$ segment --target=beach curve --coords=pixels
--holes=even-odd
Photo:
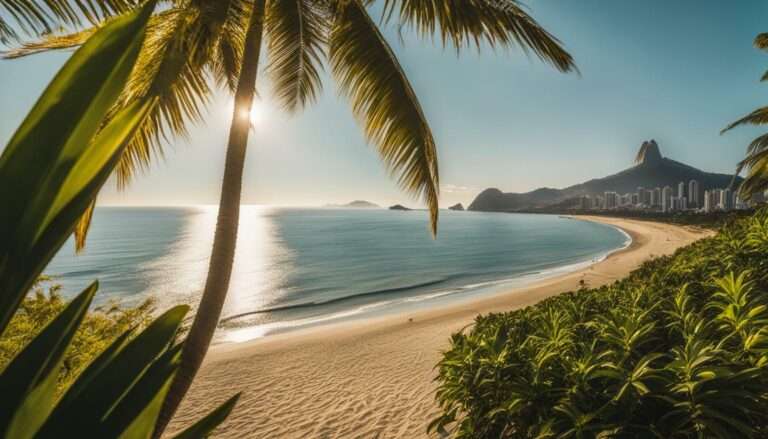
[[[242,390],[243,396],[229,419],[217,432],[216,437],[290,438],[297,437],[325,438],[346,437],[365,438],[426,437],[426,425],[438,412],[434,399],[434,366],[440,358],[440,351],[448,348],[449,335],[471,324],[477,314],[506,311],[527,306],[554,295],[579,288],[582,283],[591,288],[610,283],[623,277],[650,257],[667,254],[713,232],[692,228],[652,222],[604,217],[572,217],[618,227],[633,239],[628,247],[614,252],[598,263],[491,296],[430,309],[360,321],[346,322],[276,335],[243,343],[225,344],[211,349],[204,366],[170,429],[174,430],[199,417],[232,394]]]

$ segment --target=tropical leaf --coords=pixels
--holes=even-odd
[[[397,14],[400,23],[413,27],[422,36],[431,36],[438,33],[444,45],[449,42],[458,50],[469,45],[480,47],[483,42],[493,47],[497,46],[506,47],[517,46],[526,52],[531,51],[538,57],[563,72],[568,72],[576,69],[572,56],[564,49],[559,41],[535,21],[523,8],[520,3],[514,0],[497,1],[479,0],[385,0],[384,4],[385,18]]]
[[[420,104],[402,68],[391,49],[359,0],[352,0],[339,4],[334,16],[329,41],[329,55],[332,71],[339,84],[341,92],[351,100],[353,112],[363,125],[366,137],[375,144],[381,157],[392,174],[397,175],[398,182],[403,189],[421,198],[429,207],[431,229],[434,236],[437,232],[439,187],[438,162],[435,142]]]
[[[724,128],[721,132],[721,134],[726,132],[738,126],[747,124],[750,125],[763,125],[768,123],[768,107],[763,107],[754,111],[730,124]]]
[[[321,82],[318,69],[322,61],[327,22],[316,2],[309,0],[268,1],[265,19],[265,33],[267,37],[270,62],[268,68],[275,90],[275,94],[287,110],[294,111],[314,101],[321,87]]]
[[[189,308],[185,306],[178,306],[164,313],[120,350],[101,360],[97,369],[79,377],[64,395],[47,420],[40,432],[43,437],[55,437],[62,432],[70,431],[76,432],[78,428],[88,431],[100,431],[109,424],[102,425],[102,420],[106,419],[120,407],[126,411],[134,411],[145,406],[146,401],[141,403],[127,399],[129,390],[134,387],[155,363],[159,362],[158,368],[168,373],[168,368],[177,363],[176,355],[164,356],[172,342]],[[159,382],[153,379],[153,384]]]
[[[234,408],[241,394],[238,393],[226,401],[203,418],[177,435],[172,439],[195,439],[208,437],[213,430],[226,419]]]
[[[64,354],[76,331],[79,327],[98,287],[98,283],[93,283],[75,299],[30,342],[8,365],[0,376],[0,392],[3,396],[0,400],[0,433],[3,437],[30,438],[35,434],[52,409],[54,401],[55,384]]]
[[[63,66],[9,142],[0,158],[0,187],[20,189],[0,192],[0,202],[5,207],[0,214],[0,231],[4,237],[0,244],[0,334],[17,307],[23,295],[68,236],[108,175],[126,139],[141,119],[147,103],[138,102],[128,107],[94,139],[107,112],[117,99],[132,69],[143,39],[144,29],[155,3],[151,2],[141,9],[114,20],[94,34]]]
[[[19,36],[17,29],[26,34],[42,34],[49,33],[62,24],[73,25],[80,25],[84,20],[94,23],[109,16],[123,13],[139,4],[132,0],[80,0],[73,2],[66,0],[0,0],[0,43],[6,43],[17,40]],[[12,18],[16,26],[12,25],[6,18]]]

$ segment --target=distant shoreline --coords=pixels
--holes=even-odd
[[[439,308],[359,322],[351,322],[276,335],[244,343],[220,345],[212,349],[172,429],[177,428],[196,418],[235,391],[244,391],[242,402],[216,436],[225,438],[260,437],[300,438],[309,437],[425,437],[426,424],[438,413],[434,401],[434,367],[440,357],[439,351],[447,348],[450,334],[471,325],[475,316],[482,313],[507,311],[531,305],[553,295],[578,289],[582,280],[591,288],[621,279],[650,257],[669,253],[713,232],[666,224],[613,218],[576,216],[575,218],[603,223],[620,228],[632,237],[632,242],[629,246],[586,268],[478,300],[458,303]]]

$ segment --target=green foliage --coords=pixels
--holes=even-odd
[[[135,307],[125,307],[115,303],[97,308],[86,315],[63,359],[62,369],[57,380],[57,394],[68,387],[90,362],[119,336],[133,327],[143,328],[149,323],[154,309],[153,301],[148,300]],[[64,300],[59,293],[60,286],[49,283],[47,279],[42,279],[34,287],[32,292],[25,298],[0,339],[0,371],[4,368],[16,354],[34,338],[54,317],[62,312],[66,305]]]
[[[138,332],[133,314],[126,314],[128,329],[92,317],[86,328],[98,330],[94,334],[82,329],[99,283],[94,282],[65,306],[55,294],[47,297],[41,293],[25,301],[26,293],[75,227],[77,221],[92,204],[96,194],[111,173],[130,135],[146,113],[147,100],[135,100],[106,122],[106,116],[128,80],[144,38],[144,31],[155,4],[152,0],[136,11],[118,18],[93,34],[59,71],[0,156],[0,200],[0,322],[0,332],[9,343],[6,363],[0,373],[0,437],[13,439],[79,437],[120,438],[151,438],[162,404],[178,368],[182,343],[178,343],[178,331],[189,307],[180,305],[167,311]],[[79,332],[85,344],[105,331],[107,325],[114,339],[92,359],[78,358],[67,364],[78,352],[71,349]],[[206,437],[228,414],[236,400],[236,396],[191,427],[193,437]],[[29,340],[24,332],[43,327]],[[14,321],[14,330],[7,330],[10,322]]]
[[[431,423],[430,430],[447,431],[455,437],[489,438],[568,437],[653,437],[666,438],[711,437],[765,437],[768,432],[768,368],[768,208],[725,225],[716,236],[700,240],[670,255],[648,261],[624,279],[608,286],[566,293],[527,308],[506,313],[479,316],[472,328],[452,336],[451,346],[439,364],[437,399],[443,413]]]

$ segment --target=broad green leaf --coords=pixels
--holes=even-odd
[[[93,141],[107,113],[122,91],[135,62],[144,38],[145,26],[156,2],[150,1],[141,9],[113,20],[94,34],[65,64],[46,89],[8,144],[0,159],[0,220],[0,334],[13,314],[23,295],[68,236],[85,207],[72,201],[84,198],[92,199],[101,184],[95,184],[104,171],[84,164],[84,160],[92,160],[96,157],[111,157],[117,147],[103,141]],[[102,160],[101,166],[114,166],[113,160]],[[58,233],[47,233],[54,222]],[[134,118],[141,108],[133,108]],[[113,152],[93,152],[104,148]]]
[[[22,432],[31,434],[41,425],[52,408],[55,383],[63,356],[82,321],[99,285],[95,281],[76,298],[50,323],[13,359],[0,376],[0,432],[7,432],[9,437],[15,437]]]
[[[94,431],[99,428],[99,423],[113,410],[119,405],[121,401],[148,370],[156,359],[164,353],[173,341],[184,317],[188,310],[189,306],[177,306],[160,316],[115,355],[85,382],[79,378],[54,409],[50,417],[41,430],[39,437],[48,437],[55,438],[62,431],[73,431],[78,428],[88,431]]]
[[[182,345],[177,345],[167,351],[156,361],[152,365],[137,383],[132,387],[130,391],[102,422],[103,428],[100,435],[104,437],[117,437],[129,439],[151,437],[161,408],[171,382],[178,368]]]
[[[235,406],[242,393],[238,393],[226,401],[197,422],[174,437],[173,439],[196,439],[208,437],[214,429],[224,422]]]
[[[67,391],[66,396],[70,399],[79,394],[82,390],[86,388],[93,378],[99,374],[103,369],[113,361],[115,357],[123,348],[134,331],[134,329],[130,329],[122,334],[117,338],[100,354],[93,360],[77,378],[76,382],[70,385]]]

